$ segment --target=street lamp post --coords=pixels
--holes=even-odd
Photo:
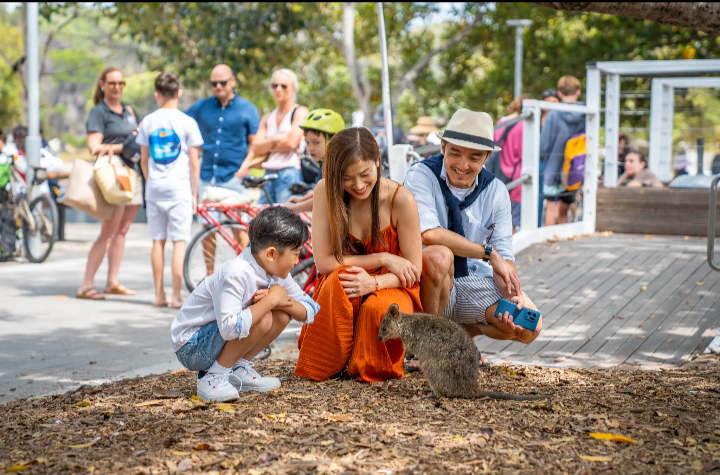
[[[523,28],[531,26],[534,22],[532,20],[524,19],[517,19],[513,20],[508,20],[505,25],[516,28],[515,33],[515,60],[514,83],[514,97],[518,97],[522,92],[522,72],[523,50],[523,41],[522,32]]]
[[[382,73],[382,94],[384,117],[388,151],[393,147],[393,138],[392,107],[390,91],[390,85],[386,35],[384,15],[383,2],[377,2],[378,20],[378,25],[380,38],[380,45]]]

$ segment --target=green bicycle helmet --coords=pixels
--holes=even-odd
[[[304,130],[311,130],[325,133],[331,136],[345,128],[345,123],[341,115],[334,111],[329,109],[316,109],[311,111],[304,121],[300,124],[300,128]]]

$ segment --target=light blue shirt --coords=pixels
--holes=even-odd
[[[480,195],[472,205],[461,211],[465,238],[481,245],[491,232],[488,228],[495,222],[495,228],[490,242],[504,259],[514,261],[512,234],[512,221],[510,197],[506,187],[500,180],[494,179]],[[449,229],[447,208],[438,182],[434,174],[427,166],[416,164],[407,173],[404,184],[413,194],[418,206],[422,234],[423,232],[440,227]],[[467,258],[469,275],[481,277],[493,277],[493,271],[490,264],[480,259]],[[466,191],[453,188],[448,181],[444,166],[441,175],[452,192]],[[473,188],[479,185],[477,176]]]

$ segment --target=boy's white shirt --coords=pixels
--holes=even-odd
[[[190,178],[189,148],[202,146],[204,142],[197,121],[175,108],[160,108],[145,117],[142,122],[136,138],[136,144],[148,147],[150,155],[148,166],[149,175],[147,179],[145,195],[147,201],[190,201],[192,197]],[[157,140],[158,133],[176,138],[180,143],[180,148],[169,160],[157,161],[156,153],[169,151],[155,148],[152,143],[153,139]]]
[[[171,326],[171,334],[173,351],[178,351],[202,326],[217,320],[219,332],[225,341],[247,337],[252,323],[252,315],[249,307],[252,303],[252,298],[257,290],[268,288],[274,285],[280,285],[286,289],[289,297],[306,307],[307,319],[303,324],[311,324],[320,306],[307,295],[289,275],[286,279],[270,276],[257,262],[248,247],[239,256],[224,263],[220,270],[203,280],[190,295],[178,312]]]

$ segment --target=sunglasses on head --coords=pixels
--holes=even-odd
[[[216,81],[209,81],[210,85],[214,88],[218,86],[217,85],[224,87],[227,85],[230,80],[229,78],[228,80]]]
[[[274,90],[278,88],[279,87],[283,89],[281,90],[286,90],[288,89],[288,85],[284,84],[278,84],[274,83],[272,84],[271,85],[271,89]]]
[[[121,81],[119,82],[105,82],[106,86],[114,87],[119,86],[119,87],[123,87],[126,85],[125,81]]]

